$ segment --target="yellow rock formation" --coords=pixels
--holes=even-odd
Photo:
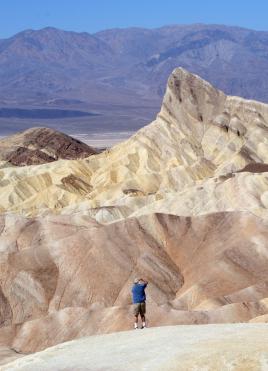
[[[47,208],[55,212],[71,213],[78,210],[84,210],[94,217],[96,213],[99,221],[108,222],[130,215],[143,207],[142,212],[156,212],[159,206],[161,211],[182,215],[193,215],[216,211],[250,209],[258,214],[267,209],[268,199],[266,174],[268,158],[268,105],[235,97],[228,97],[197,76],[191,74],[179,67],[170,76],[167,89],[161,110],[154,122],[140,130],[128,140],[103,153],[81,160],[62,160],[52,163],[21,168],[2,168],[0,174],[1,182],[0,210],[18,212],[31,216],[44,212]],[[112,208],[104,211],[103,206]]]

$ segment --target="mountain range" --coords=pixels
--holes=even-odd
[[[40,30],[26,30],[6,39],[0,40],[0,108],[5,108],[1,115],[0,122],[2,132],[11,132],[31,126],[44,126],[44,119],[35,117],[31,118],[31,110],[28,116],[20,118],[18,111],[12,115],[12,109],[20,107],[26,108],[40,107],[48,109],[58,108],[80,112],[76,118],[69,119],[65,117],[48,120],[49,126],[69,132],[81,132],[131,130],[135,131],[153,118],[159,109],[164,92],[167,78],[175,67],[181,66],[205,79],[226,93],[267,102],[268,98],[268,33],[235,27],[220,25],[192,24],[194,25],[171,25],[156,29],[134,28],[105,30],[94,34],[70,32],[48,27]],[[98,113],[100,115],[87,117],[87,111]],[[84,113],[86,117],[80,117]]]

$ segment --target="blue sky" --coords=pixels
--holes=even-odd
[[[31,28],[36,29],[51,26],[67,30],[94,32],[104,29],[111,28],[137,26],[150,28],[159,27],[169,24],[212,23],[234,25],[261,30],[268,30],[268,0],[199,0],[118,0],[0,0],[0,38],[8,37],[22,30]]]

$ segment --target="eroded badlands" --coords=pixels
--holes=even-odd
[[[60,160],[40,165],[16,167],[3,161],[0,173],[0,300],[0,344],[6,352],[6,360],[14,356],[12,350],[22,354],[38,351],[62,342],[84,336],[132,329],[132,320],[130,289],[135,276],[142,275],[148,279],[148,318],[150,327],[165,325],[249,322],[266,322],[268,314],[268,132],[268,105],[235,97],[228,97],[197,76],[179,68],[170,76],[162,107],[155,121],[142,129],[128,140],[100,154],[77,160]]]

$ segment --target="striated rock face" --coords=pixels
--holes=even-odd
[[[268,364],[267,353],[268,329],[267,325],[241,324],[237,325],[180,326],[160,328],[152,328],[140,331],[123,332],[115,334],[89,337],[59,345],[36,354],[27,356],[1,367],[3,371],[33,371],[40,370],[44,371],[57,370],[64,370],[68,371],[77,370],[117,370],[121,371],[128,370],[133,371],[137,370],[182,371],[200,370],[217,371],[229,370],[240,371],[267,370]]]
[[[150,326],[176,324],[245,322],[268,313],[268,253],[268,240],[267,223],[246,212],[229,212],[189,218],[158,214],[128,219],[107,225],[102,225],[80,213],[70,216],[49,216],[33,219],[27,219],[10,215],[2,218],[0,281],[5,307],[4,325],[12,332],[16,329],[9,344],[16,351],[24,353],[36,351],[63,341],[86,335],[131,329],[133,320],[130,291],[135,276],[145,276],[150,282],[148,289],[148,317]]]
[[[2,213],[0,221],[0,319],[2,326],[0,330],[0,345],[24,353],[38,351],[55,344],[82,336],[131,329],[133,319],[130,291],[134,277],[143,276],[149,280],[147,300],[149,326],[180,324],[195,324],[267,321],[268,309],[268,210],[268,144],[266,139],[268,127],[268,106],[257,102],[226,96],[206,82],[182,69],[176,69],[170,77],[161,111],[154,122],[142,129],[126,142],[100,154],[77,160],[62,160],[36,166],[2,168],[0,174],[0,205]]]
[[[33,128],[0,140],[0,159],[7,162],[6,166],[11,165],[20,166],[41,164],[55,161],[59,159],[74,159],[87,157],[97,153],[94,149],[83,143],[67,135],[48,128]]]

